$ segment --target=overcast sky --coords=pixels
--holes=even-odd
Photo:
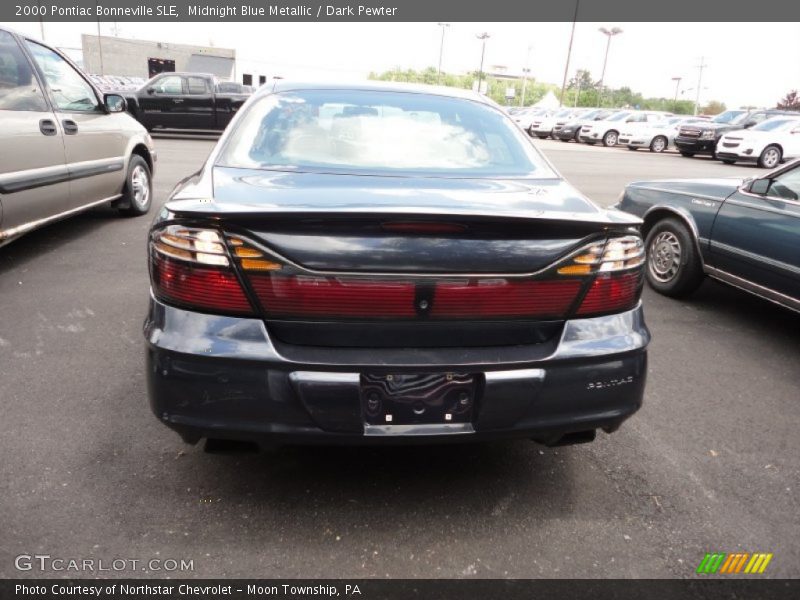
[[[773,106],[788,90],[800,88],[800,23],[577,23],[569,76],[581,67],[591,71],[595,79],[600,79],[606,38],[597,28],[619,26],[625,31],[612,40],[606,76],[609,87],[627,86],[648,96],[672,97],[676,91],[672,77],[683,77],[681,98],[695,99],[700,57],[706,62],[701,89],[701,104],[715,98],[732,108],[744,105]],[[441,29],[436,23],[211,23],[118,23],[117,34],[124,37],[235,48],[239,61],[238,72],[305,78],[364,78],[370,70],[381,71],[396,67],[420,69],[438,64]],[[444,71],[460,73],[478,69],[481,48],[475,34],[485,31],[491,35],[486,44],[485,70],[500,64],[518,73],[527,63],[535,79],[561,85],[572,23],[452,23],[446,31],[443,64]],[[58,46],[80,48],[80,33],[97,33],[97,22],[81,23],[44,23],[45,41]],[[40,24],[36,22],[12,24],[12,28],[40,38]],[[114,22],[101,23],[103,35],[114,35]]]

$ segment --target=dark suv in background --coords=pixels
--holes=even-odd
[[[716,144],[723,135],[732,131],[747,129],[764,121],[774,116],[787,114],[787,111],[770,109],[749,111],[743,110],[729,110],[719,114],[706,123],[694,123],[685,125],[680,128],[675,140],[675,145],[682,156],[691,157],[697,154],[710,155],[716,159]]]

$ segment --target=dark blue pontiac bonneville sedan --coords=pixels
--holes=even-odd
[[[641,217],[644,222],[642,229],[647,254],[646,279],[657,292],[676,297],[687,295],[696,289],[706,275],[796,311],[800,311],[800,160],[775,170],[760,178],[677,180],[638,182],[628,185],[617,208]]]
[[[646,347],[650,338],[640,304],[645,252],[635,216],[597,207],[563,179],[501,108],[481,95],[451,89],[382,84],[297,84],[284,81],[260,89],[239,112],[200,171],[179,184],[149,231],[150,307],[145,325],[150,403],[156,416],[190,443],[200,439],[334,443],[411,443],[527,437],[549,445],[591,441],[598,429],[612,432],[641,406],[646,376]]]

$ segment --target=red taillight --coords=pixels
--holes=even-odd
[[[174,304],[217,312],[241,314],[252,314],[252,308],[235,274],[229,270],[221,268],[201,266],[195,264],[167,258],[155,252],[152,259],[152,278],[155,295],[161,299]]]
[[[387,281],[333,277],[286,276],[277,274],[255,275],[250,276],[251,285],[268,316],[295,318],[324,316],[358,318],[411,318],[424,316],[435,319],[508,317],[529,318],[563,318],[576,299],[582,284],[577,279],[548,281],[535,280],[485,279],[476,278],[462,281]]]
[[[541,280],[478,279],[465,283],[451,283],[445,282],[437,284],[435,290],[435,298],[431,312],[432,317],[448,318],[493,317],[521,317],[540,318],[551,317],[556,318],[564,316],[574,301],[581,287],[581,282],[575,279],[553,281]]]
[[[275,317],[330,316],[357,317],[412,317],[416,314],[414,306],[415,287],[412,282],[388,282],[304,276],[254,275],[249,280],[267,315]]]
[[[585,316],[627,310],[634,307],[639,297],[641,286],[641,268],[635,270],[621,273],[602,273],[594,280],[579,307],[576,314],[580,316]]]

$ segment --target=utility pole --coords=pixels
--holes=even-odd
[[[582,84],[582,78],[575,76],[578,81],[578,85],[574,103],[574,107],[577,108],[578,106],[579,100]]]
[[[478,93],[481,93],[481,88],[483,72],[483,68],[485,52],[486,39],[490,38],[490,35],[486,32],[481,33],[475,36],[482,41],[482,48],[480,66],[479,70]]]
[[[527,81],[527,77],[530,70],[528,67],[530,58],[530,54],[532,46],[528,44],[526,56],[525,65],[523,69],[523,82],[521,95],[520,102],[520,107],[524,106],[524,102],[526,93]]]
[[[43,43],[45,41],[45,37],[43,19],[42,11],[41,0],[37,0],[37,5],[39,9],[39,14],[40,34],[40,38]]]
[[[104,77],[103,53],[101,37],[100,21],[98,17],[97,22],[97,27],[98,43],[99,51],[100,71],[100,75]]]
[[[438,25],[441,29],[441,37],[439,59],[438,65],[437,80],[437,84],[439,84],[441,79],[442,67],[443,49],[446,29],[450,27],[450,23],[443,23],[439,22]]]
[[[560,107],[563,107],[563,101],[567,80],[567,75],[568,73],[574,37],[575,28],[580,0],[575,0],[575,8],[572,25],[567,57],[564,72],[560,97],[559,100]]]
[[[695,104],[694,109],[694,116],[697,116],[699,108],[702,79],[703,71],[708,65],[704,63],[704,58],[702,55],[700,59],[700,64],[697,66],[698,70],[698,83],[697,87]]]

